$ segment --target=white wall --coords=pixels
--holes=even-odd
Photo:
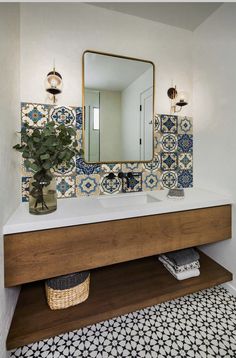
[[[169,100],[166,94],[172,80],[179,88],[188,91],[191,100],[192,86],[192,33],[189,31],[135,17],[80,3],[21,3],[21,101],[45,102],[46,94],[44,87],[44,80],[47,73],[51,68],[54,57],[56,61],[56,68],[62,74],[64,81],[64,88],[60,99],[60,103],[71,105],[81,105],[81,90],[82,54],[84,50],[90,49],[141,58],[153,61],[156,66],[156,111],[164,113],[169,112]],[[191,115],[191,105],[185,107],[182,113]]]
[[[236,93],[236,27],[235,23],[236,15],[236,3],[228,3],[223,5],[206,20],[194,33],[194,82],[193,84],[194,92],[194,182],[195,186],[205,187],[215,191],[224,192],[231,195],[236,201],[236,113],[235,109]],[[224,266],[230,270],[236,275],[236,223],[235,206],[233,209],[233,239],[205,247],[205,252],[214,258]],[[236,290],[236,280],[233,283]]]
[[[0,178],[0,268],[0,358],[6,357],[5,343],[6,337],[16,302],[18,290],[12,289],[4,289],[3,249],[3,242],[2,229],[3,225],[20,201],[19,163],[16,162],[18,157],[14,152],[12,147],[16,142],[16,136],[15,132],[18,127],[19,130],[20,121],[19,116],[20,110],[19,105],[20,101],[19,90],[19,5],[15,4],[0,4],[0,66],[1,70],[0,79],[0,121],[1,125],[0,136],[0,167],[1,171]]]

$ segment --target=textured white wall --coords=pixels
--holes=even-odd
[[[236,91],[236,72],[235,68],[236,60],[236,27],[235,23],[236,15],[236,3],[228,3],[223,5],[204,22],[194,33],[194,82],[193,82],[194,94],[194,185],[229,194],[236,200],[236,121],[235,109]],[[205,252],[214,258],[224,266],[231,270],[236,276],[236,261],[235,257],[236,249],[236,239],[235,234],[236,225],[235,206],[233,209],[233,239],[205,247]],[[233,283],[236,290],[236,280]]]
[[[0,4],[0,66],[1,70],[0,79],[0,121],[1,125],[0,136],[0,232],[0,324],[0,358],[6,357],[5,343],[6,337],[16,302],[18,291],[17,289],[4,289],[3,252],[3,245],[2,226],[20,202],[20,186],[18,157],[11,147],[16,141],[16,129],[19,128],[19,104],[20,100],[19,89],[19,4]]]
[[[83,50],[90,49],[152,60],[156,66],[156,111],[164,113],[169,112],[169,102],[166,92],[172,81],[180,88],[189,92],[191,100],[192,88],[192,33],[189,31],[135,17],[80,3],[22,3],[21,9],[21,101],[45,102],[46,94],[44,87],[44,80],[47,73],[52,68],[53,58],[56,58],[56,67],[63,77],[64,81],[64,88],[59,103],[70,105],[81,105],[82,100],[81,91],[82,56]],[[183,114],[191,114],[191,104],[184,109]]]

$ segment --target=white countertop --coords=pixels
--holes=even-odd
[[[29,214],[28,203],[22,203],[9,219],[3,228],[3,234],[7,234],[55,228],[107,221],[121,219],[174,212],[208,207],[224,205],[232,203],[232,199],[226,196],[201,189],[195,188],[185,189],[185,199],[171,199],[167,198],[167,190],[160,190],[145,193],[158,199],[160,201],[151,203],[139,205],[129,205],[121,207],[105,208],[101,205],[100,200],[105,196],[93,197],[82,197],[58,200],[58,206],[57,211],[46,215],[35,215]],[[143,195],[145,192],[139,193],[116,194],[122,196]]]

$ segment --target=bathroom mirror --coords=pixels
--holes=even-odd
[[[90,51],[85,51],[83,55],[83,133],[84,153],[85,161],[89,163],[103,163],[151,161],[153,157],[154,87],[154,66],[153,62],[138,59]]]

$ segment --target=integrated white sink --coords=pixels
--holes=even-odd
[[[147,193],[128,193],[126,194],[120,194],[109,196],[103,196],[98,198],[100,205],[104,208],[128,207],[132,207],[137,208],[137,206],[143,207],[141,206],[146,205],[153,203],[159,202],[162,201],[158,199],[151,195]]]

